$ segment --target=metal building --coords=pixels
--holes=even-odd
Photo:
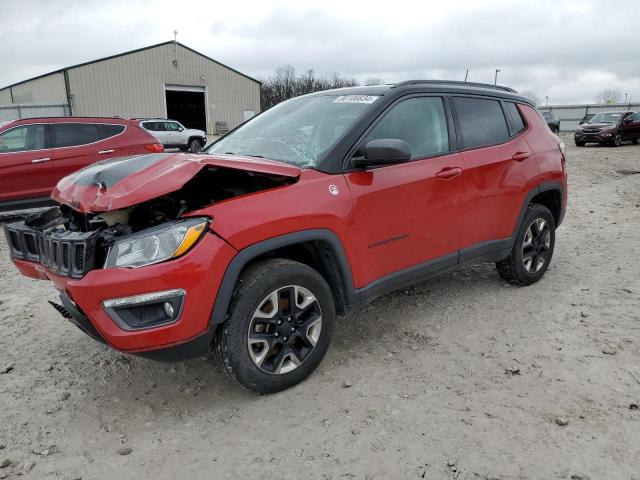
[[[178,42],[171,41],[65,68],[0,89],[0,121],[12,118],[54,115],[95,116],[119,116],[125,118],[170,118],[180,121],[189,128],[200,128],[210,134],[223,133],[223,130],[233,128],[258,112],[260,107],[260,82],[212,59]]]

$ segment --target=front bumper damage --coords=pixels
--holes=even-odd
[[[23,275],[33,278],[51,280],[60,292],[60,304],[53,304],[57,311],[88,335],[97,340],[123,352],[143,354],[152,358],[174,360],[207,353],[211,341],[210,320],[217,291],[222,280],[226,267],[236,253],[235,249],[212,232],[207,232],[187,254],[176,259],[140,268],[101,268],[101,239],[94,232],[86,238],[72,238],[72,244],[65,244],[67,236],[32,227],[21,221],[4,226],[14,263]],[[152,328],[136,327],[136,320],[151,315],[164,315],[167,321],[155,322]],[[83,251],[76,262],[71,255],[74,251]]]

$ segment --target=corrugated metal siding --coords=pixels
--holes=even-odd
[[[244,121],[243,112],[248,109],[259,113],[259,84],[229,69],[178,45],[169,44],[103,61],[78,67],[68,71],[74,115],[96,115],[130,117],[162,117],[166,116],[165,97],[165,85],[174,85],[198,87],[206,87],[208,133],[212,134],[217,121],[227,121],[231,129]],[[173,64],[174,57],[178,63],[177,69]]]
[[[0,106],[0,121],[28,118],[41,117],[52,117],[69,116],[69,109],[66,104],[52,105],[15,105]]]
[[[588,113],[595,113],[613,111],[640,111],[640,103],[633,104],[602,105],[600,104],[576,105],[562,105],[538,107],[541,112],[549,111],[554,113],[556,117],[560,120],[560,131],[574,131],[578,125],[580,120]]]
[[[9,88],[3,89],[0,93],[0,104],[7,105],[12,103],[19,104],[47,104],[66,103],[67,99],[64,81],[64,76],[60,71],[49,75],[28,81],[12,87],[13,93],[13,103],[11,100],[11,93]]]
[[[11,93],[9,88],[5,88],[5,89],[0,90],[0,105],[8,105],[12,103],[11,100]]]

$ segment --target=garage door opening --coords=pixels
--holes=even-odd
[[[199,129],[206,132],[206,122],[205,95],[203,91],[193,91],[171,90],[165,90],[166,100],[167,118],[179,121],[187,128]]]

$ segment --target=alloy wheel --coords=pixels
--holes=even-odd
[[[200,141],[196,140],[193,140],[191,144],[191,150],[193,153],[197,153],[201,152],[202,148],[202,145]]]
[[[524,268],[528,273],[535,274],[543,267],[547,259],[550,250],[551,234],[550,226],[547,221],[541,218],[536,218],[529,226],[524,237],[522,247],[522,256]]]
[[[618,133],[620,132],[616,133],[614,140],[614,144],[616,147],[621,145],[622,141],[622,137],[620,133]]]
[[[262,300],[253,314],[248,333],[247,342],[250,356],[255,365],[265,373],[274,374],[285,374],[294,370],[307,360],[315,348],[320,336],[322,325],[322,316],[320,306],[318,301],[311,291],[301,286],[295,285],[289,285],[275,290]]]

